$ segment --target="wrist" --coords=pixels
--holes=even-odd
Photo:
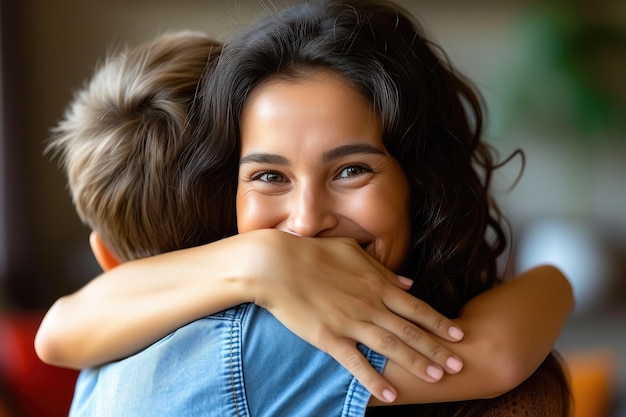
[[[269,287],[274,286],[269,282],[272,275],[272,265],[276,265],[275,253],[280,250],[275,246],[283,233],[279,231],[270,229],[263,229],[237,235],[223,240],[225,250],[220,252],[218,263],[228,270],[223,273],[225,286],[230,289],[239,303],[251,302],[265,308],[269,306],[273,292]]]

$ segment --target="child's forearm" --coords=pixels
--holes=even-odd
[[[398,403],[419,403],[442,402],[495,397],[514,388],[534,372],[550,352],[574,305],[573,293],[570,284],[560,271],[550,266],[542,266],[530,270],[478,296],[466,304],[458,321],[466,331],[463,342],[447,346],[464,359],[464,368],[458,375],[446,376],[436,384],[427,384],[413,377],[395,363],[389,362],[383,374],[398,388]],[[376,399],[372,399],[371,405],[379,404]]]

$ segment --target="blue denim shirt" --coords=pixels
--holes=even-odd
[[[245,304],[196,321],[179,329],[142,351],[128,358],[96,368],[83,370],[78,379],[69,417],[90,416],[108,417],[170,416],[181,417],[214,416],[218,417],[239,416],[267,417],[288,416],[326,416],[349,417],[363,416],[370,397],[369,392],[349,373],[331,357],[307,343],[288,330],[267,311],[253,304]],[[361,351],[378,371],[382,372],[386,358],[360,345]]]

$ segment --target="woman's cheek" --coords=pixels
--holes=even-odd
[[[241,233],[252,231],[268,227],[263,225],[264,221],[268,213],[267,211],[263,210],[263,205],[252,193],[245,193],[242,195],[237,195],[237,216],[238,232]]]

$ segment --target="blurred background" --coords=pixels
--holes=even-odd
[[[476,83],[486,99],[489,115],[488,139],[504,159],[519,147],[526,155],[523,175],[519,177],[523,160],[515,158],[496,176],[496,192],[513,229],[511,256],[506,267],[512,273],[546,261],[560,266],[572,281],[578,305],[556,346],[584,378],[576,380],[590,396],[597,391],[602,402],[589,417],[624,416],[626,391],[626,2],[619,0],[579,1],[398,1],[421,18],[428,32],[448,53],[453,63]],[[142,42],[171,29],[199,29],[223,40],[236,27],[255,19],[261,9],[257,1],[145,0],[1,0],[0,169],[0,316],[24,318],[35,328],[43,312],[60,296],[74,291],[100,272],[88,248],[88,231],[75,214],[63,177],[55,162],[43,155],[44,143],[69,101],[111,47]],[[0,329],[4,358],[9,357],[7,345],[18,330],[11,324]],[[0,386],[11,397],[11,380]],[[37,387],[24,394],[31,401]],[[24,380],[32,382],[32,371]]]

